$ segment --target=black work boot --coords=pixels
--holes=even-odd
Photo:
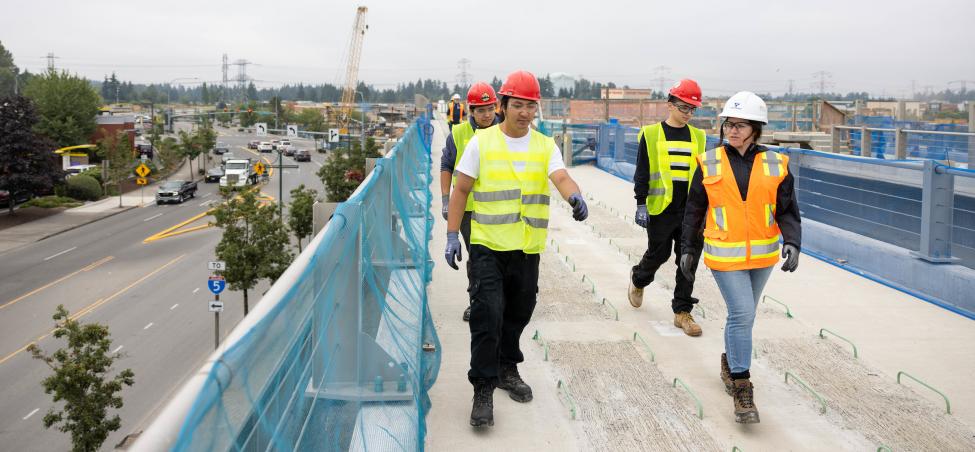
[[[463,314],[463,321],[467,321],[469,322],[471,314],[471,306],[469,305],[465,310]]]
[[[726,392],[729,395],[733,395],[734,386],[729,366],[727,360],[726,354],[722,352],[721,357],[721,364],[720,377],[723,382],[725,386]]]
[[[477,378],[472,381],[474,388],[473,404],[470,420],[470,426],[478,427],[486,425],[490,426],[494,426],[493,409],[493,392],[495,387],[493,379]]]
[[[515,363],[500,363],[500,370],[498,388],[507,390],[511,399],[523,403],[531,401],[533,397],[531,388],[521,378]]]
[[[754,398],[753,387],[749,379],[737,379],[733,381],[733,393],[735,420],[738,423],[747,424],[760,422],[758,411],[754,403]]]

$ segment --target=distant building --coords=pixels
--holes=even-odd
[[[96,129],[91,138],[91,144],[98,144],[100,140],[108,136],[113,136],[123,130],[128,136],[130,145],[134,148],[135,138],[135,117],[131,115],[123,115],[113,114],[111,115],[100,115],[96,117]]]
[[[601,88],[600,99],[619,100],[631,100],[650,99],[653,91],[649,89],[610,88]]]
[[[576,78],[566,73],[558,72],[549,74],[549,78],[551,81],[553,86],[553,90],[556,96],[559,96],[560,91],[571,92],[575,89]]]

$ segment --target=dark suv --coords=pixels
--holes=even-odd
[[[300,162],[307,162],[311,161],[311,154],[309,150],[303,149],[294,151],[293,157],[295,161]]]
[[[194,197],[197,190],[197,186],[196,182],[180,180],[164,181],[159,187],[156,196],[156,205],[173,202],[181,203],[186,199]]]

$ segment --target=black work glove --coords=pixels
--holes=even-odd
[[[679,262],[679,266],[682,273],[686,279],[690,282],[694,282],[695,278],[695,274],[693,270],[694,257],[691,253],[682,254]]]
[[[781,268],[782,271],[789,272],[793,272],[797,269],[800,251],[793,245],[789,244],[784,244],[782,252],[782,256],[785,260]]]
[[[586,204],[583,198],[580,193],[573,193],[567,200],[569,204],[573,207],[573,218],[577,221],[584,221],[588,216],[588,209]]]

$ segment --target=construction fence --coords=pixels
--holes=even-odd
[[[440,360],[439,343],[428,308],[426,288],[431,279],[433,265],[427,248],[432,231],[430,181],[432,128],[428,108],[346,202],[339,205],[331,220],[272,287],[253,311],[230,333],[221,346],[183,387],[135,444],[134,450],[210,451],[325,450],[422,450],[426,428],[424,419],[430,407],[428,391],[436,379]]]

